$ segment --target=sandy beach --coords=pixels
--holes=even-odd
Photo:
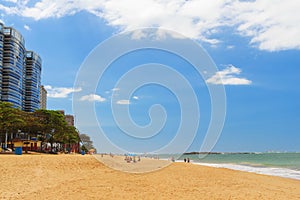
[[[160,169],[153,172],[145,173],[127,173],[110,168],[98,161],[94,156],[88,155],[24,155],[20,156],[12,155],[0,155],[0,185],[0,199],[300,199],[300,181],[296,180],[237,171],[226,169],[221,169],[195,165],[188,163],[173,163],[164,168],[168,161],[156,160],[142,160],[138,163],[127,163],[119,157],[112,158],[107,155],[101,159],[106,159],[106,163],[116,166],[120,169],[124,166],[126,171],[142,169],[147,171],[150,167]]]

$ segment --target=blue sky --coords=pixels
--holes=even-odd
[[[72,94],[82,94],[83,88],[73,87],[80,67],[92,50],[102,42],[119,33],[145,27],[162,28],[177,32],[199,43],[211,57],[219,71],[205,79],[195,71],[189,63],[179,57],[163,51],[146,49],[129,53],[115,60],[108,69],[94,92],[80,97],[81,102],[95,103],[96,115],[102,129],[114,143],[127,151],[154,151],[168,143],[175,135],[181,120],[179,101],[170,89],[154,84],[148,84],[138,89],[128,98],[114,100],[113,96],[122,95],[123,88],[116,86],[117,81],[127,72],[137,66],[152,63],[159,63],[175,69],[189,81],[196,94],[200,111],[199,129],[188,151],[199,151],[208,127],[211,116],[211,103],[207,85],[218,86],[223,83],[226,93],[226,116],[224,126],[219,139],[213,151],[300,151],[300,50],[299,4],[297,0],[279,1],[268,0],[246,1],[215,1],[210,4],[199,1],[169,1],[147,0],[143,1],[133,0],[127,1],[107,0],[93,1],[81,0],[75,1],[53,0],[30,1],[0,0],[0,19],[7,26],[12,26],[22,33],[26,42],[26,48],[37,52],[43,59],[42,82],[48,90],[48,109],[63,110],[70,114],[74,113],[72,106]],[[131,117],[138,126],[145,126],[151,122],[148,112],[150,107],[155,104],[161,104],[167,114],[165,124],[156,136],[144,139],[133,140],[121,131],[114,121],[110,106],[129,106]],[[97,148],[104,151],[113,150],[103,145],[96,137],[98,124],[90,124],[77,121],[80,131],[91,135],[95,140]],[[160,110],[153,114],[153,119],[163,120]],[[159,79],[166,79],[166,74],[157,72],[154,76]],[[144,80],[152,74],[144,74],[136,78]],[[148,33],[134,32],[141,39]],[[180,85],[174,79],[174,84],[180,92]],[[174,35],[169,35],[175,40],[182,40]],[[113,54],[116,47],[107,50]],[[189,121],[193,121],[191,114]]]

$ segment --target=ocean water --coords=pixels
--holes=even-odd
[[[178,155],[171,155],[178,159],[176,161],[182,162],[184,158],[189,158],[192,163],[202,165],[220,168],[226,168],[243,171],[251,172],[255,173],[282,177],[296,179],[300,180],[300,153],[224,153],[220,154],[207,154],[209,155],[199,154],[185,155],[178,157]],[[161,157],[167,157],[165,155]]]

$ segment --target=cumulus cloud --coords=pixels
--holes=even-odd
[[[300,49],[300,40],[299,36],[300,32],[300,15],[298,14],[300,7],[299,1],[295,0],[287,0],[283,1],[277,0],[255,0],[257,1],[234,2],[231,7],[232,15],[232,23],[237,24],[237,30],[242,36],[246,36],[251,38],[250,44],[256,46],[262,50],[274,51],[290,49]]]
[[[111,91],[115,92],[120,90],[120,88],[115,88],[111,89]]]
[[[109,26],[115,27],[120,31],[125,31],[145,27],[154,27],[163,28],[175,31],[188,37],[215,45],[221,42],[214,34],[220,32],[223,27],[231,27],[234,31],[242,36],[250,38],[250,44],[262,50],[273,51],[292,49],[300,49],[300,15],[298,14],[300,7],[298,0],[263,0],[249,1],[227,0],[216,0],[209,3],[205,1],[193,0],[185,1],[187,0],[129,0],[125,1],[113,0],[78,0],[74,1],[66,0],[41,0],[30,6],[27,1],[19,1],[13,6],[6,6],[0,3],[0,10],[8,14],[18,15],[39,20],[53,17],[57,18],[69,15],[73,15],[81,11],[85,11],[93,14],[105,20]],[[146,35],[142,32],[135,32],[133,37],[138,39]],[[179,37],[175,33],[174,37]],[[161,36],[158,31],[158,36]]]
[[[28,30],[28,31],[32,29],[27,25],[24,25],[24,29]]]
[[[103,101],[107,100],[99,95],[94,94],[90,94],[88,95],[82,96],[80,99],[80,101],[84,101],[95,102],[105,102]]]
[[[79,92],[83,89],[79,88],[65,87],[53,87],[49,85],[47,85],[43,87],[47,90],[47,96],[53,98],[67,98],[69,94],[71,94],[75,92]]]
[[[249,85],[253,82],[245,78],[240,78],[236,76],[241,73],[241,69],[234,67],[236,66],[230,65],[223,70],[218,72],[210,78],[206,80],[207,83],[219,85],[221,84],[226,85]]]
[[[128,100],[120,100],[116,102],[117,104],[122,105],[129,105],[130,103],[130,101]]]
[[[7,2],[17,3],[18,0],[3,0]]]

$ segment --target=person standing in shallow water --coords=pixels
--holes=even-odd
[[[186,162],[186,158],[184,158],[184,162]]]
[[[188,157],[187,160],[188,164],[190,161],[190,159]]]

